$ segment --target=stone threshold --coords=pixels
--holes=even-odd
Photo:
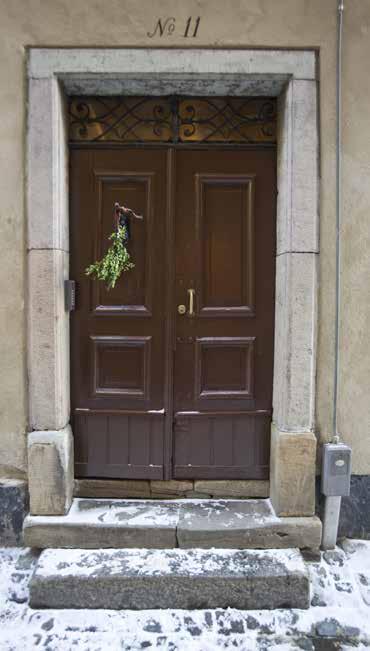
[[[126,480],[94,479],[76,479],[74,485],[74,496],[89,498],[141,498],[162,499],[191,498],[265,498],[269,496],[269,481],[265,480]]]
[[[318,549],[321,542],[321,521],[316,517],[277,517],[269,499],[229,500],[178,499],[170,500],[116,500],[75,498],[68,514],[64,516],[27,516],[24,525],[24,541],[26,546],[40,548],[121,548],[206,548],[261,549],[303,548]]]

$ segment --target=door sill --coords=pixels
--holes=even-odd
[[[193,480],[189,479],[180,480],[176,479],[168,480],[102,479],[75,479],[74,497],[120,499],[125,498],[150,499],[161,499],[192,498],[196,497],[205,498],[264,498],[269,496],[269,479],[236,480],[232,479]]]

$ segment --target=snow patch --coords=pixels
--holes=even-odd
[[[369,571],[370,541],[345,541],[337,554],[324,554],[320,561],[307,564],[312,581],[312,606],[309,610],[241,611],[232,609],[211,611],[182,611],[176,610],[154,611],[64,610],[31,610],[27,604],[27,587],[36,559],[29,550],[13,549],[0,550],[0,651],[25,651],[41,648],[51,651],[68,651],[75,648],[79,651],[134,651],[152,647],[175,651],[220,651],[233,649],[260,651],[270,649],[281,651],[297,649],[296,640],[309,640],[324,631],[337,628],[342,651],[348,651],[354,648],[348,639],[355,639],[358,651],[370,648],[370,608],[364,600],[360,589],[362,576]],[[64,550],[68,562],[76,550]],[[325,641],[323,637],[320,648],[324,648]],[[144,550],[134,550],[138,556]]]

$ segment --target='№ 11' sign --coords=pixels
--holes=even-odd
[[[170,36],[176,32],[186,38],[196,38],[198,33],[201,17],[194,17],[190,16],[187,20],[185,26],[183,25],[176,24],[176,17],[159,18],[152,32],[147,31],[147,35],[150,39],[156,36],[163,37]]]

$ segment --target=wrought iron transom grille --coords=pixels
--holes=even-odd
[[[188,142],[253,143],[276,143],[276,98],[208,97],[143,97],[121,96],[119,97],[72,97],[69,103],[69,138],[71,142],[134,142],[138,143],[153,142],[184,143]]]

